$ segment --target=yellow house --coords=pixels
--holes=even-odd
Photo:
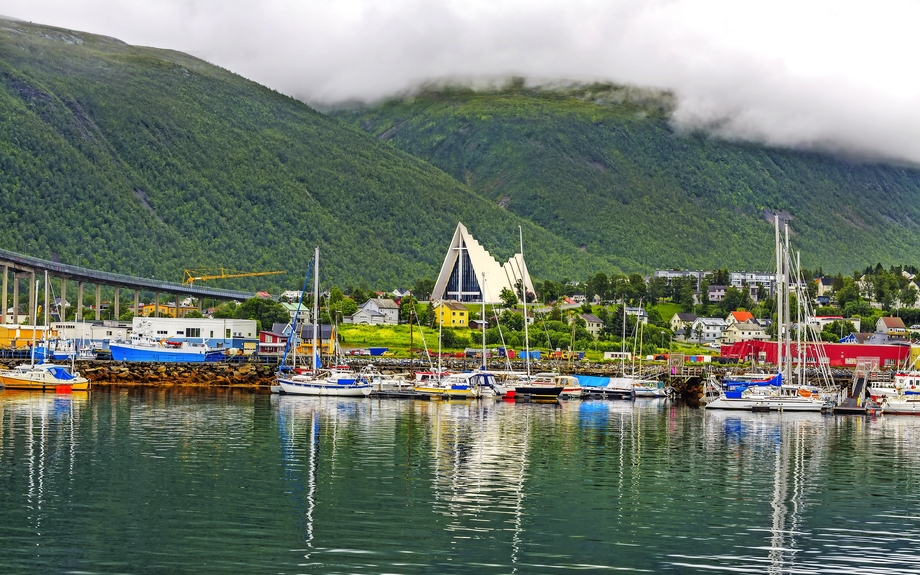
[[[464,305],[457,301],[441,300],[432,305],[437,325],[442,325],[446,327],[468,327],[469,311]]]

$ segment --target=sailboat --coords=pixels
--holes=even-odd
[[[829,405],[817,387],[808,385],[804,383],[803,347],[800,342],[797,349],[799,358],[798,372],[799,380],[797,384],[793,382],[791,366],[793,348],[790,336],[789,287],[791,261],[789,252],[788,229],[786,225],[785,244],[781,242],[778,216],[774,216],[776,252],[777,347],[777,373],[767,373],[726,376],[723,380],[719,397],[705,404],[707,409],[747,410],[752,411],[802,411],[817,412],[827,409]],[[796,266],[796,290],[801,283],[798,273],[800,267]],[[798,293],[798,302],[802,306],[806,300],[802,293]]]
[[[36,335],[37,328],[33,324],[33,338],[31,348],[30,363],[17,366],[11,369],[0,370],[0,386],[10,389],[69,392],[70,391],[87,391],[90,387],[90,382],[77,372],[72,372],[65,366],[49,363],[35,363]],[[36,295],[35,315],[33,317],[37,319],[38,311],[38,281],[34,287]]]
[[[420,394],[424,394],[432,398],[446,398],[471,399],[478,396],[481,382],[478,374],[468,373],[453,373],[443,370],[441,364],[442,353],[441,348],[443,325],[443,318],[439,318],[438,368],[436,372],[416,372],[413,390]]]
[[[350,369],[337,366],[321,370],[319,357],[320,335],[318,322],[319,314],[319,248],[316,247],[314,257],[314,296],[312,350],[312,372],[299,374],[296,368],[288,372],[280,371],[275,380],[283,393],[295,395],[330,396],[360,397],[368,396],[373,388],[366,378]],[[296,321],[291,337],[296,337]]]
[[[513,387],[515,397],[520,396],[539,399],[557,399],[567,385],[567,381],[558,379],[552,374],[531,374],[529,338],[527,315],[527,287],[524,279],[528,277],[526,263],[524,256],[522,228],[519,226],[521,260],[522,264],[521,277],[521,291],[524,319],[524,328],[526,356],[525,355],[526,376],[520,377]]]

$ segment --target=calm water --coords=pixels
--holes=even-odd
[[[662,402],[570,402],[557,405],[336,400],[210,392],[100,390],[86,397],[0,391],[0,573],[560,573],[565,571],[667,573],[920,573],[920,418],[857,419],[810,415],[710,413]]]

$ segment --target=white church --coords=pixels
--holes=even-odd
[[[500,293],[505,288],[517,293],[516,286],[523,278],[523,284],[529,293],[534,293],[534,289],[522,255],[517,253],[503,265],[493,258],[468,231],[462,223],[458,223],[432,294],[430,300],[449,300],[463,302],[483,302],[493,304],[501,303]]]

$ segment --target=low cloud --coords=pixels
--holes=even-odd
[[[683,128],[707,130],[725,137],[792,147],[829,151],[898,162],[920,163],[920,80],[913,71],[920,40],[911,27],[920,20],[920,7],[913,2],[896,0],[884,3],[772,1],[640,0],[491,1],[475,0],[339,0],[335,2],[200,0],[6,0],[3,12],[21,19],[117,37],[129,43],[183,50],[312,104],[324,106],[346,101],[372,102],[440,79],[470,79],[515,76],[583,81],[599,80],[671,90],[678,98],[674,121]]]

